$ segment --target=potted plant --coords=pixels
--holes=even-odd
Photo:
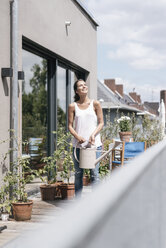
[[[90,181],[91,183],[90,178],[90,170],[89,169],[85,169],[84,171],[83,180],[83,186],[87,186],[90,185]]]
[[[55,199],[56,191],[58,191],[57,188],[59,184],[60,183],[57,183],[56,179],[58,167],[57,161],[60,159],[60,154],[58,150],[55,150],[51,157],[50,156],[43,158],[43,162],[45,163],[44,169],[43,170],[39,170],[40,177],[44,183],[45,184],[40,185],[41,199],[44,201],[48,201],[46,200],[52,201]],[[44,175],[45,175],[45,177],[41,176]]]
[[[25,187],[27,183],[34,179],[35,175],[35,171],[30,168],[29,163],[29,156],[23,156],[25,157],[20,156],[15,159],[11,164],[12,171],[8,171],[6,168],[6,173],[3,179],[3,182],[1,190],[1,207],[9,212],[10,208],[11,207],[13,214],[15,220],[29,220],[31,217],[32,207],[33,203],[32,201],[28,199],[27,194],[25,190]],[[10,130],[12,134],[11,138],[10,139],[11,142],[16,142],[17,146],[14,150],[9,148],[7,152],[4,157],[4,162],[11,153],[15,151],[19,152],[19,144],[18,140],[15,136],[13,130]],[[27,171],[28,175],[24,176]]]
[[[31,215],[32,211],[33,201],[28,199],[28,197],[27,193],[25,189],[26,184],[30,182],[35,178],[36,172],[36,171],[31,169],[29,165],[29,158],[24,157],[20,157],[15,164],[18,166],[15,169],[17,170],[12,172],[8,172],[5,177],[4,180],[9,183],[9,187],[11,188],[12,186],[12,208],[14,219],[18,221],[22,221],[31,219]],[[28,170],[29,174],[25,176],[24,173],[27,172]]]
[[[117,122],[119,126],[120,131],[119,133],[121,141],[124,141],[129,142],[131,139],[132,135],[131,128],[132,130],[132,125],[131,118],[128,116],[120,116],[122,117],[118,119]]]
[[[42,181],[46,183],[40,186],[41,196],[42,200],[54,200],[56,196],[57,197],[61,197],[61,190],[60,186],[62,182],[63,181],[57,181],[57,174],[59,173],[59,169],[63,170],[65,166],[65,162],[68,157],[65,155],[69,153],[65,150],[69,136],[66,134],[63,128],[59,128],[57,133],[56,131],[52,132],[57,135],[56,149],[51,156],[50,156],[43,158],[43,162],[45,163],[44,169],[43,170],[39,170],[39,173],[41,176]],[[61,176],[63,176],[63,172],[61,172]],[[41,175],[45,175],[47,177],[44,177]]]
[[[0,206],[1,218],[3,221],[7,221],[9,219],[9,215],[11,212],[11,202],[9,198],[9,186],[8,181],[7,183],[4,179],[0,188]],[[2,158],[0,159],[2,159],[2,163],[5,168],[5,173],[7,172],[7,168],[6,166],[7,160],[9,153],[9,151],[8,150],[5,154],[1,154]],[[7,140],[5,140],[0,142],[0,145],[7,142]]]
[[[1,186],[0,191],[0,207],[1,217],[2,221],[8,221],[10,213],[11,213],[11,202],[9,198],[9,185],[6,183],[5,183]]]
[[[28,220],[31,219],[32,206],[33,204],[32,200],[29,200],[27,194],[25,190],[25,187],[27,183],[34,179],[35,175],[33,170],[29,168],[29,159],[27,158],[18,158],[17,162],[15,164],[15,171],[12,172],[10,171],[7,172],[3,179],[4,181],[3,185],[1,189],[1,201],[2,199],[1,206],[2,208],[7,210],[8,213],[10,213],[11,206],[12,208],[13,215],[15,220],[20,221]],[[24,174],[28,169],[30,173],[29,175],[25,177]],[[11,190],[12,187],[12,192]]]
[[[63,128],[62,127],[59,131],[60,136],[59,134],[57,141],[58,149],[60,154],[60,158],[61,164],[60,162],[61,176],[63,182],[59,187],[61,191],[62,199],[70,199],[74,197],[75,191],[75,184],[70,181],[74,171],[74,165],[72,157],[72,145],[70,141],[71,141],[71,135],[68,131],[66,134],[63,130]]]

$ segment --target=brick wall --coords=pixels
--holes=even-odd
[[[104,84],[114,92],[116,91],[115,79],[104,79]]]

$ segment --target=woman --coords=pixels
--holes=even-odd
[[[100,132],[104,125],[103,120],[103,115],[101,107],[98,101],[90,100],[88,97],[88,88],[86,83],[81,78],[75,82],[74,86],[75,96],[74,95],[75,102],[70,104],[68,110],[68,125],[70,133],[74,136],[73,147],[77,147],[76,150],[77,157],[79,158],[80,145],[86,141],[89,141],[89,143],[95,145],[97,148],[96,158],[100,156],[102,145],[100,137]],[[75,168],[75,190],[76,196],[82,190],[83,186],[83,169],[79,168],[79,164],[73,156]],[[99,164],[97,164],[95,169],[91,169],[90,172],[91,180],[93,183],[99,180]],[[75,127],[72,126],[75,120]]]

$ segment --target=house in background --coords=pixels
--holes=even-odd
[[[151,102],[145,101],[144,104],[144,109],[152,114],[157,115],[155,116],[159,116],[159,102]]]
[[[159,112],[161,100],[163,100],[163,101],[165,105],[166,108],[166,90],[161,90],[160,93],[160,103],[158,102],[144,102],[144,105],[148,112],[149,111],[151,113],[157,115],[155,116],[159,116]]]
[[[97,97],[101,104],[103,110],[104,120],[105,124],[106,122],[106,118],[108,118],[112,123],[115,118],[115,117],[119,116],[123,113],[125,115],[130,115],[134,113],[138,116],[147,114],[151,116],[151,118],[158,118],[158,112],[153,109],[150,109],[149,105],[147,104],[143,104],[141,100],[141,96],[136,93],[135,91],[131,92],[129,92],[129,94],[124,93],[124,85],[122,84],[116,84],[116,80],[114,79],[106,79],[102,82],[98,80],[98,93]]]
[[[0,13],[1,17],[0,28],[1,33],[0,48],[1,59],[0,62],[1,71],[0,86],[0,113],[1,119],[0,140],[9,140],[10,134],[8,129],[15,129],[19,139],[28,139],[32,137],[43,138],[48,155],[54,152],[55,138],[52,132],[58,129],[62,125],[67,128],[67,106],[73,99],[73,85],[76,79],[82,78],[87,81],[89,88],[89,98],[97,98],[97,22],[78,0],[58,0],[42,1],[38,0],[32,1],[23,0],[19,1],[1,0],[1,4]],[[9,145],[8,141],[1,145],[1,154],[4,154],[8,149]],[[0,175],[0,181],[4,171],[1,166]],[[9,167],[9,161],[4,165]],[[19,90],[17,94],[18,86],[19,84]]]
[[[166,90],[161,90],[160,93],[160,102],[161,102],[162,98],[165,105],[165,109],[166,107]],[[165,119],[166,119],[166,118],[165,117]]]
[[[114,79],[108,79],[103,81],[105,82],[103,83],[98,80],[98,91],[97,98],[100,102],[103,110],[104,122],[105,124],[106,122],[106,118],[108,118],[112,123],[116,116],[118,115],[117,114],[120,116],[123,112],[125,115],[131,114],[134,112],[136,114],[141,111],[135,107],[127,103],[129,102],[133,103],[134,101],[128,96],[123,92],[123,85],[116,85]]]

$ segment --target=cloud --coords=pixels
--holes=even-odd
[[[140,43],[130,42],[120,46],[114,51],[110,51],[108,55],[110,57],[108,58],[119,60],[125,60],[133,67],[137,69],[159,69],[166,66],[166,53],[164,54],[162,54],[152,47],[148,47]]]
[[[126,61],[130,66],[136,69],[146,69],[150,70],[159,69],[166,67],[166,58],[164,54],[166,54],[166,14],[166,0],[148,0],[144,1],[142,0],[138,1],[130,0],[85,0],[88,8],[99,22],[98,35],[98,40],[99,44],[107,45],[109,48],[108,57],[113,60]]]

